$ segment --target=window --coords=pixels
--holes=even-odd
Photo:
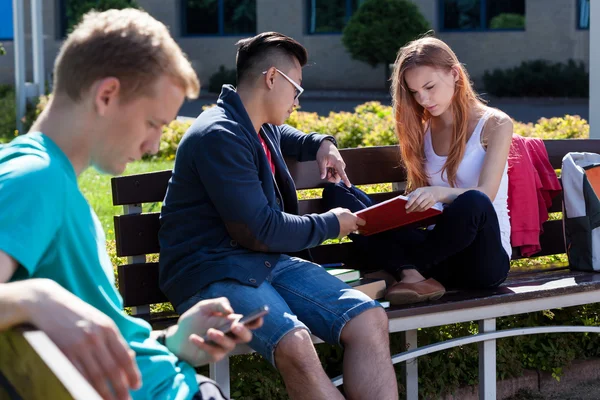
[[[216,35],[220,36],[251,35],[256,34],[256,0],[183,0],[182,11],[183,9],[183,35]]]
[[[589,29],[590,19],[590,0],[578,0],[577,15],[577,27],[580,29]]]
[[[449,31],[458,31],[465,30],[469,31],[478,30],[525,30],[525,0],[504,0],[500,1],[492,0],[440,0],[440,5],[442,30]]]
[[[13,21],[12,4],[12,0],[0,0],[0,40],[13,40]]]
[[[308,0],[308,33],[312,34],[319,33],[341,33],[344,27],[351,16],[357,9],[363,0]]]
[[[60,40],[64,39],[73,29],[76,24],[80,22],[84,14],[93,9],[100,12],[112,9],[121,9],[130,7],[139,8],[137,4],[136,0],[84,0],[56,0],[58,16],[58,28],[56,32],[56,38]]]

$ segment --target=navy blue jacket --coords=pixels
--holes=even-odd
[[[224,85],[216,106],[203,112],[184,135],[178,147],[173,173],[161,211],[159,236],[160,246],[160,287],[171,302],[176,306],[210,283],[229,278],[250,286],[259,286],[279,260],[281,253],[295,252],[316,246],[328,239],[337,237],[340,229],[338,219],[332,212],[299,216],[296,189],[283,157],[290,156],[300,161],[315,160],[321,141],[332,137],[314,133],[306,134],[288,126],[263,125],[261,132],[270,150],[276,173],[274,178],[260,141],[240,98],[232,86]]]

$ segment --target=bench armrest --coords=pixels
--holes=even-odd
[[[0,332],[0,394],[8,393],[10,398],[17,394],[16,398],[33,399],[51,398],[56,399],[102,399],[93,388],[61,351],[44,332],[23,326]]]

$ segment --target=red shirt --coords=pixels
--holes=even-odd
[[[259,139],[262,145],[264,151],[269,162],[271,169],[272,173],[275,174],[275,167],[273,161],[272,163],[272,159],[270,151],[265,141],[262,136],[263,135],[258,134]]]

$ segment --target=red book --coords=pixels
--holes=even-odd
[[[366,225],[359,227],[359,233],[366,236],[408,225],[415,226],[426,226],[434,223],[436,218],[442,213],[443,207],[441,203],[437,203],[431,208],[422,212],[413,212],[407,213],[405,206],[408,200],[406,196],[401,195],[359,211],[354,214],[366,221]]]

